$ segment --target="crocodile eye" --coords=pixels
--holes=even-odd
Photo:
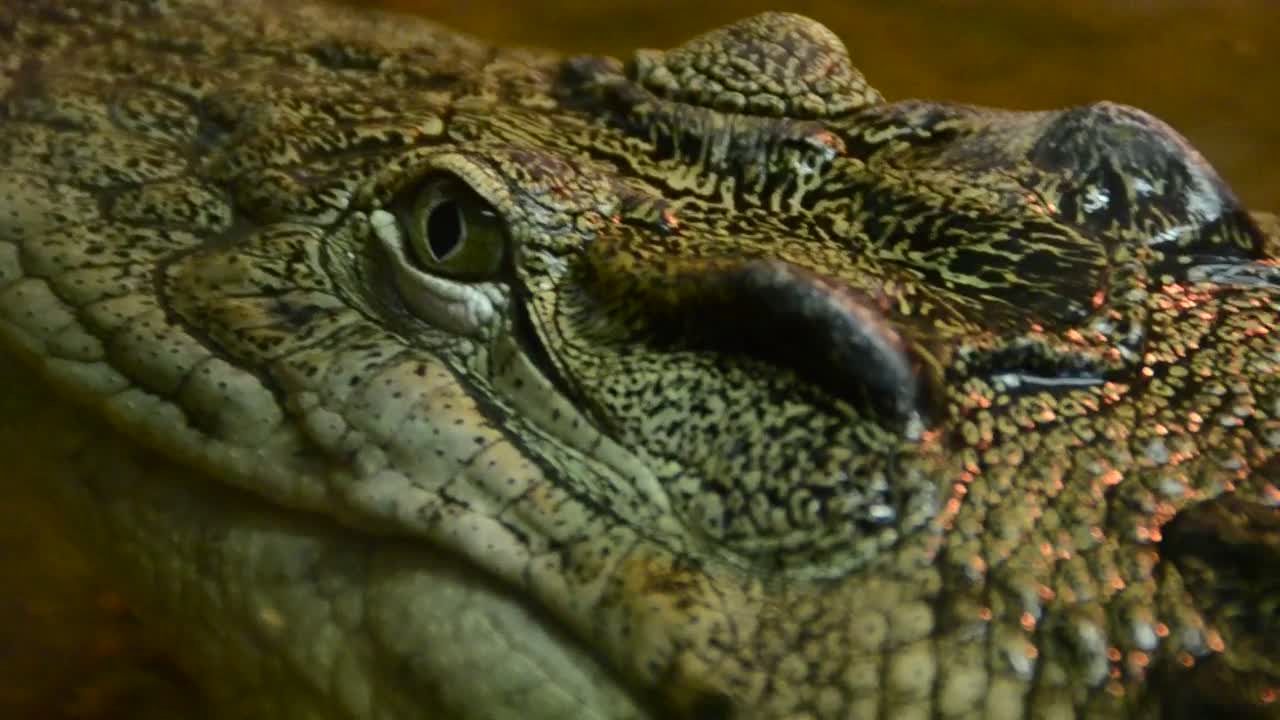
[[[453,178],[437,178],[427,181],[413,200],[412,205],[402,212],[401,221],[407,232],[412,258],[423,271],[465,278],[491,277],[499,271],[505,251],[505,232],[500,218],[493,208],[462,182]]]

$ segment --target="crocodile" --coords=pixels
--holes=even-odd
[[[494,47],[419,19],[315,3],[194,0],[9,0],[0,11],[0,362],[4,454],[65,513],[67,529],[112,574],[215,711],[228,718],[1280,718],[1280,221],[1245,207],[1189,142],[1151,114],[1110,102],[1036,113],[881,98],[830,30],[797,14],[767,13],[713,30],[669,51],[639,50],[628,60]]]

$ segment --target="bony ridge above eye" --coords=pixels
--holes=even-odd
[[[400,208],[398,214],[409,244],[409,257],[421,271],[464,279],[481,279],[494,277],[500,271],[506,252],[506,230],[500,217],[493,207],[462,181],[452,176],[442,175],[425,179]]]

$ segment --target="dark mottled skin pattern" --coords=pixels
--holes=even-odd
[[[195,1],[7,2],[0,13],[0,324],[0,338],[63,394],[105,408],[114,426],[139,443],[270,502],[451,548],[537,606],[668,716],[758,718],[1280,717],[1280,236],[1274,216],[1250,213],[1194,149],[1155,117],[1106,102],[1059,112],[1023,113],[880,98],[825,28],[795,15],[764,15],[628,62],[493,49],[417,21],[300,5],[270,10]],[[495,212],[505,244],[499,270],[463,281],[490,294],[478,317],[451,316],[411,298],[425,276],[374,238],[375,210],[402,207],[439,177],[455,177]],[[505,549],[495,555],[450,521],[482,516]],[[493,509],[470,490],[500,477],[525,489]],[[376,484],[389,477],[449,481],[405,500]],[[497,448],[489,465],[438,460],[465,447]],[[235,453],[266,436],[272,444],[248,464]]]

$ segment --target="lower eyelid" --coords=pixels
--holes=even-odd
[[[405,234],[394,214],[381,210],[370,212],[369,219],[371,229],[391,257],[396,288],[410,310],[423,321],[461,335],[482,337],[504,302],[492,292],[486,292],[483,288],[429,274],[413,267],[406,255]]]

